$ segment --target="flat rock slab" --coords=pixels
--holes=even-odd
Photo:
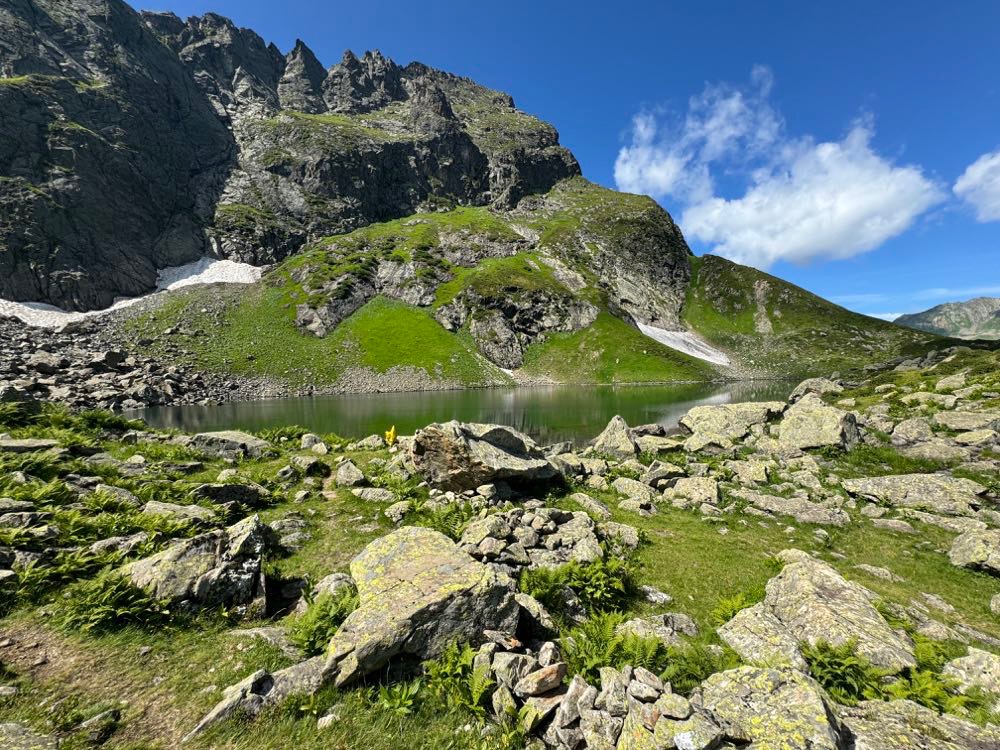
[[[0,747],[4,750],[57,750],[59,743],[57,739],[49,736],[38,734],[26,726],[16,723],[0,723]]]
[[[851,495],[868,497],[890,505],[929,511],[938,514],[956,516],[972,516],[981,501],[980,495],[986,493],[986,488],[971,480],[935,474],[905,474],[843,480],[842,485]]]
[[[849,449],[856,445],[860,438],[855,414],[825,404],[819,397],[809,392],[789,408],[781,421],[779,442],[788,448],[803,449],[831,446]]]
[[[272,446],[266,441],[248,433],[237,431],[217,431],[197,434],[192,437],[191,446],[196,449],[209,454],[224,457],[245,456],[255,458],[263,456],[272,452]]]
[[[349,615],[331,641],[326,669],[342,685],[380,668],[396,655],[407,654],[422,660],[436,657],[451,643],[469,641],[475,643],[482,642],[484,629],[513,633],[518,623],[518,609],[512,580],[475,560],[443,534],[427,528],[404,527],[369,544],[351,563],[350,570],[358,590],[359,607]]]
[[[814,644],[821,639],[838,646],[856,638],[858,652],[876,665],[895,671],[916,665],[912,645],[909,639],[893,630],[873,605],[875,595],[860,585],[846,580],[831,566],[798,550],[784,550],[779,556],[786,564],[783,570],[768,582],[764,602],[740,612],[718,630],[720,636],[747,661],[783,664],[801,668],[804,664],[798,645],[802,640]]]
[[[59,447],[59,443],[55,440],[39,439],[2,439],[0,442],[0,453],[24,453],[49,450]]]
[[[823,525],[844,526],[850,524],[850,516],[843,510],[836,508],[828,508],[822,505],[800,498],[788,498],[766,494],[750,490],[742,490],[732,494],[743,499],[756,508],[775,515],[789,516],[802,523],[810,523]]]
[[[746,402],[742,403],[698,406],[693,408],[680,420],[680,424],[693,434],[717,435],[729,439],[738,439],[747,435],[752,426],[764,424],[772,418],[781,414],[787,406],[784,402]]]
[[[794,669],[763,669],[752,667],[743,667],[711,675],[701,686],[701,705],[722,728],[727,737],[742,742],[753,742],[752,747],[788,750],[839,750],[842,746],[840,724],[821,687],[810,677]]]
[[[990,750],[1000,747],[1000,730],[993,726],[982,727],[948,714],[940,714],[910,701],[895,700],[891,701],[864,701],[853,707],[840,707],[839,714],[853,741],[851,746],[856,750]]]

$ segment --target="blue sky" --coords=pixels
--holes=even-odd
[[[1000,296],[1000,44],[1000,2],[728,2],[650,3],[528,2],[484,3],[382,0],[354,3],[257,0],[149,0],[157,5],[132,4],[187,16],[213,10],[250,27],[286,52],[300,36],[327,66],[336,62],[347,47],[359,52],[374,47],[401,63],[418,60],[511,93],[520,107],[553,123],[580,161],[585,175],[600,184],[654,195],[677,219],[696,252],[714,251],[757,266],[858,311],[882,315],[920,310],[940,302],[980,295]]]

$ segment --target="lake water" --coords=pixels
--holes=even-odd
[[[353,438],[383,432],[394,424],[401,435],[409,434],[430,423],[452,420],[503,424],[521,430],[543,445],[569,439],[580,446],[599,434],[613,416],[620,413],[630,425],[656,423],[675,429],[681,416],[695,405],[733,402],[786,399],[796,383],[786,381],[757,381],[722,384],[695,384],[660,386],[557,386],[383,394],[360,394],[228,403],[210,406],[154,407],[135,414],[155,427],[199,431],[238,429],[252,431],[286,425],[299,425],[318,433],[331,433]]]

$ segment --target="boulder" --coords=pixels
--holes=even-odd
[[[787,448],[802,449],[832,446],[850,450],[859,440],[859,432],[854,414],[825,404],[818,396],[808,393],[787,409],[780,424],[780,443]]]
[[[23,724],[10,722],[0,723],[0,746],[5,750],[57,750],[61,742],[55,737],[39,734]]]
[[[519,608],[515,600],[513,580],[474,560],[440,532],[425,528],[404,527],[371,543],[351,562],[350,570],[358,590],[359,607],[347,617],[330,643],[326,667],[329,674],[336,674],[336,685],[343,685],[382,667],[393,657],[403,654],[423,660],[437,657],[449,643],[466,641],[480,643],[485,630],[513,633],[517,627]]]
[[[840,717],[850,736],[852,750],[992,750],[1000,746],[1000,731],[993,725],[983,727],[948,714],[941,714],[912,702],[904,700],[882,701],[863,701],[854,707],[840,707]]]
[[[345,460],[338,466],[334,481],[338,486],[347,487],[357,487],[365,484],[367,480],[361,470],[350,460]]]
[[[823,395],[828,393],[833,394],[839,394],[843,392],[843,388],[838,382],[825,378],[810,378],[799,383],[792,392],[789,397],[789,401],[793,403],[798,401],[807,394]]]
[[[782,413],[787,405],[782,402],[747,402],[743,403],[698,406],[691,409],[680,421],[681,426],[693,434],[716,435],[732,440],[740,439],[748,434],[752,426],[765,424],[768,420]]]
[[[225,606],[249,614],[263,614],[265,585],[261,562],[266,542],[266,527],[255,514],[227,528],[214,530],[175,543],[159,553],[132,563],[122,569],[132,582],[157,599],[192,608]]]
[[[531,438],[513,429],[499,425],[452,422],[434,424],[417,431],[411,445],[411,456],[416,469],[433,485],[449,490],[462,491],[501,481],[513,485],[534,484],[553,481],[561,476],[557,468]]]
[[[616,415],[609,422],[605,429],[590,444],[595,452],[621,458],[635,457],[639,452],[639,447],[628,425],[621,416]]]
[[[813,644],[822,639],[836,646],[856,639],[858,652],[877,666],[896,671],[916,665],[912,644],[907,637],[893,630],[874,606],[875,595],[857,583],[847,581],[831,566],[797,550],[787,550],[778,555],[786,564],[782,571],[767,583],[765,599],[759,604],[743,610],[718,630],[720,637],[748,661],[799,666],[804,665],[797,645],[803,641]]]
[[[981,571],[1000,577],[1000,529],[987,529],[978,531],[968,531],[960,535],[955,539],[949,552],[949,559],[953,565]]]
[[[245,482],[241,483],[212,483],[200,485],[192,491],[192,497],[223,505],[232,503],[251,508],[259,508],[264,506],[270,498],[270,493],[262,486],[252,482]]]
[[[995,695],[998,702],[1000,702],[1000,656],[974,647],[970,647],[966,656],[957,658],[948,662],[941,671],[943,675],[954,679],[958,682],[961,692],[966,692],[971,689],[977,688],[986,693]]]
[[[748,666],[713,674],[700,687],[700,705],[722,729],[727,739],[739,743],[752,743],[753,748],[780,748],[784,750],[840,750],[846,736],[821,686],[808,676],[794,669],[760,668]]]
[[[836,508],[828,508],[824,506],[799,497],[789,498],[771,495],[751,490],[742,490],[731,493],[735,496],[742,498],[755,508],[774,515],[790,516],[800,523],[809,523],[825,525],[844,526],[850,524],[850,516],[843,510]]]
[[[267,441],[241,431],[230,430],[195,434],[191,440],[191,447],[208,454],[225,458],[236,458],[245,457],[258,458],[272,453],[272,446]]]
[[[194,504],[184,505],[155,501],[146,502],[141,511],[144,515],[164,516],[180,520],[205,523],[210,523],[216,519],[216,514],[213,510]]]
[[[936,424],[945,429],[959,432],[992,429],[1000,430],[1000,411],[940,411],[933,416]]]
[[[5,438],[0,440],[0,453],[25,453],[49,450],[59,447],[58,441],[47,439],[30,438],[18,439]]]
[[[939,514],[957,516],[971,516],[981,502],[980,496],[986,492],[986,488],[971,480],[936,474],[905,474],[843,480],[842,485],[850,494],[867,498],[889,505],[929,511]]]

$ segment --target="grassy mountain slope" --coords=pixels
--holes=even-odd
[[[687,325],[750,370],[791,374],[809,374],[851,369],[865,363],[882,361],[918,348],[930,341],[932,337],[900,328],[892,324],[849,311],[800,288],[752,268],[741,266],[719,257],[708,255],[692,260],[692,281],[688,289],[683,318]]]
[[[152,340],[152,347],[210,370],[281,380],[296,388],[313,385],[322,390],[374,390],[501,385],[515,382],[628,383],[695,381],[740,375],[806,375],[847,369],[914,351],[934,337],[847,311],[779,279],[714,256],[693,257],[671,217],[649,198],[612,192],[575,177],[505,213],[484,207],[458,207],[376,224],[320,240],[274,268],[254,287],[184,292],[128,324],[136,338]],[[733,368],[718,368],[645,337],[635,323],[693,331],[731,357]]]

